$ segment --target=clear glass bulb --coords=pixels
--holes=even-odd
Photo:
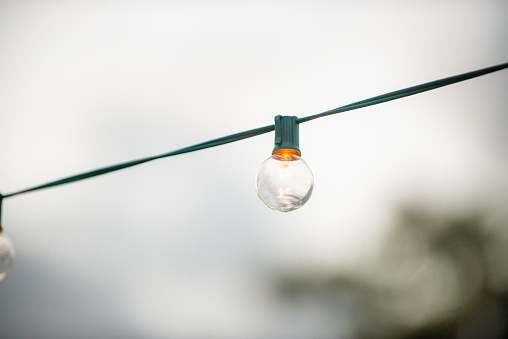
[[[275,152],[266,160],[262,164],[258,172],[256,182],[256,190],[259,197],[267,207],[280,212],[287,212],[295,210],[303,206],[309,199],[313,190],[314,180],[313,175],[309,167],[306,163],[300,156],[300,152],[290,149],[282,149]]]
[[[0,281],[4,280],[9,273],[12,268],[14,262],[15,256],[14,246],[12,242],[8,236],[3,232],[2,232],[0,227]]]

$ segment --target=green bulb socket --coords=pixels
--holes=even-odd
[[[272,153],[278,150],[283,149],[290,149],[295,150],[300,153],[299,144],[299,125],[297,122],[297,116],[283,116],[279,115],[275,117],[275,146]]]

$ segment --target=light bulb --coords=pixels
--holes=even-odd
[[[8,236],[4,233],[0,226],[0,281],[4,280],[9,273],[13,266],[15,255],[14,246],[12,242]]]
[[[264,161],[258,172],[256,182],[256,190],[259,197],[266,206],[274,210],[282,212],[287,212],[295,210],[303,206],[309,199],[312,193],[314,182],[313,175],[308,165],[300,156],[300,152],[292,149],[279,149],[272,154],[268,159]]]
[[[300,208],[308,201],[312,193],[314,184],[313,175],[309,167],[301,157],[301,153],[299,149],[299,128],[297,116],[281,116],[279,115],[275,117],[275,145],[271,157],[264,161],[258,172],[256,180],[256,190],[259,197],[266,206],[274,210],[282,212],[289,212]]]

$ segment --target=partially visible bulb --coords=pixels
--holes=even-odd
[[[14,246],[12,242],[8,236],[4,233],[0,226],[0,281],[4,280],[9,273],[13,266],[15,255]]]
[[[313,191],[314,181],[313,175],[309,167],[306,163],[300,156],[300,152],[293,149],[279,149],[272,154],[268,159],[264,161],[257,175],[256,184],[256,190],[259,197],[267,207],[280,212],[287,212],[295,210],[303,206],[309,199]]]

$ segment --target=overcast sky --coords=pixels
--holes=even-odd
[[[292,213],[279,213],[266,208],[257,196],[253,185],[256,172],[273,148],[273,133],[211,149],[157,161],[93,179],[4,200],[2,227],[16,245],[17,261],[11,274],[0,286],[0,333],[12,336],[108,337],[112,336],[269,337],[350,336],[354,331],[346,315],[329,321],[324,310],[308,302],[296,310],[284,307],[272,297],[270,283],[276,273],[305,267],[354,273],[374,256],[382,238],[391,227],[397,208],[409,199],[440,210],[461,211],[480,204],[503,208],[500,197],[508,186],[507,70],[416,96],[305,123],[300,128],[300,148],[315,177],[314,194],[304,207]],[[0,191],[4,194],[110,164],[162,153],[218,137],[271,124],[275,114],[305,116],[398,89],[508,61],[508,1],[165,1],[0,1],[0,7]]]

